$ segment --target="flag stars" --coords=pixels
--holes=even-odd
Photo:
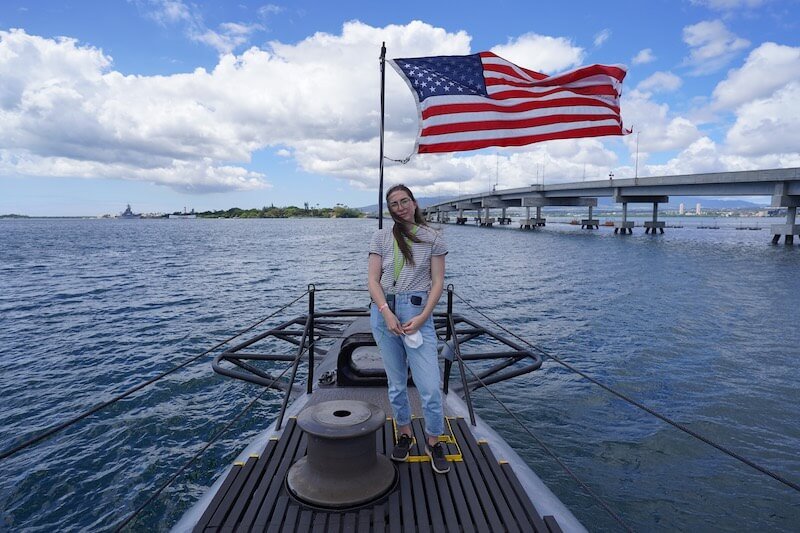
[[[481,61],[476,56],[458,57],[412,58],[398,60],[397,64],[405,75],[410,85],[417,93],[420,102],[431,96],[439,96],[447,94],[485,94],[483,82],[483,73]]]

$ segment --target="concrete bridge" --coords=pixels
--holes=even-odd
[[[800,168],[776,169],[620,179],[546,185],[540,185],[462,196],[426,207],[425,214],[431,220],[443,221],[449,213],[457,212],[456,224],[466,224],[465,212],[477,211],[480,226],[490,226],[497,222],[504,224],[511,223],[505,212],[510,207],[526,207],[526,218],[521,221],[520,228],[531,229],[546,224],[540,209],[546,206],[584,206],[588,208],[588,218],[581,220],[582,228],[599,228],[599,220],[592,217],[592,212],[599,197],[612,197],[616,203],[622,204],[622,220],[614,223],[615,233],[631,234],[635,222],[627,220],[627,204],[648,203],[653,205],[653,219],[644,223],[646,233],[664,232],[665,223],[658,220],[658,204],[669,202],[669,195],[686,196],[772,196],[772,207],[787,208],[786,224],[771,225],[774,244],[784,235],[786,244],[792,244],[795,235],[800,235],[800,224],[795,223],[797,208],[800,204]],[[501,209],[500,221],[489,216],[492,209]],[[535,218],[531,218],[531,208],[535,208]]]

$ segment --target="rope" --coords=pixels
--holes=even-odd
[[[40,442],[95,413],[169,375],[186,366],[254,328],[288,308],[306,295],[309,291],[306,291],[290,303],[268,316],[203,352],[184,361],[175,367],[131,388],[115,397],[92,408],[87,411],[45,431],[39,435],[0,453],[0,460],[3,460],[26,448]]]
[[[800,493],[800,485],[791,481],[724,446],[716,443],[710,439],[667,417],[622,393],[617,391],[585,373],[507,329],[479,310],[458,294],[454,292],[457,297],[469,307],[496,326],[505,332],[524,343],[538,352],[591,382],[613,395],[663,421],[681,431],[713,447],[727,455],[793,489]]]
[[[414,155],[413,151],[410,155],[403,159],[394,159],[387,157],[389,156],[384,156],[384,159],[402,164],[407,164],[413,156]]]
[[[113,531],[118,532],[134,519],[151,503],[176,479],[190,466],[235,423],[259,401],[274,383],[284,375],[305,352],[305,347],[300,352],[293,363],[289,365],[277,376],[272,381],[259,395],[255,398],[235,417],[218,432],[186,463],[163,484],[139,507],[130,515],[123,520]]]
[[[627,531],[633,532],[633,529],[626,524],[604,501],[600,496],[599,496],[568,467],[555,453],[550,450],[546,444],[533,434],[527,426],[506,406],[502,400],[497,397],[474,371],[465,364],[461,358],[460,354],[457,354],[462,366],[468,370],[477,380],[481,385],[519,425],[547,454],[551,456],[572,479],[585,491],[616,521]]]

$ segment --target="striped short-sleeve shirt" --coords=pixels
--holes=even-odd
[[[381,285],[386,293],[398,293],[416,291],[429,291],[432,285],[431,272],[431,257],[444,255],[448,252],[442,232],[427,226],[420,226],[416,234],[421,242],[412,242],[411,246],[415,264],[412,266],[409,262],[405,262],[396,283],[394,277],[394,238],[391,227],[378,230],[373,236],[370,244],[369,253],[381,256],[382,260]]]

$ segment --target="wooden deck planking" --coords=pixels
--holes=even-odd
[[[534,526],[535,533],[548,533],[548,528],[534,505],[527,496],[519,481],[513,471],[510,464],[506,463],[501,466],[512,488],[522,503],[524,509],[529,522]]]
[[[211,532],[228,531],[279,531],[294,532],[339,531],[377,533],[386,531],[390,533],[425,531],[532,531],[554,533],[560,530],[553,517],[541,517],[508,464],[498,462],[487,444],[476,442],[464,419],[452,420],[451,425],[458,447],[451,443],[447,445],[448,454],[463,453],[463,461],[452,461],[450,473],[443,475],[434,473],[424,453],[424,429],[420,418],[412,421],[416,442],[412,449],[412,461],[398,464],[398,485],[376,503],[353,510],[335,511],[320,510],[299,502],[289,494],[285,485],[285,477],[289,467],[306,453],[307,437],[291,418],[279,439],[269,441],[259,458],[252,457],[243,465],[233,467],[194,530]],[[392,419],[388,419],[376,437],[377,451],[389,455],[394,444]]]

